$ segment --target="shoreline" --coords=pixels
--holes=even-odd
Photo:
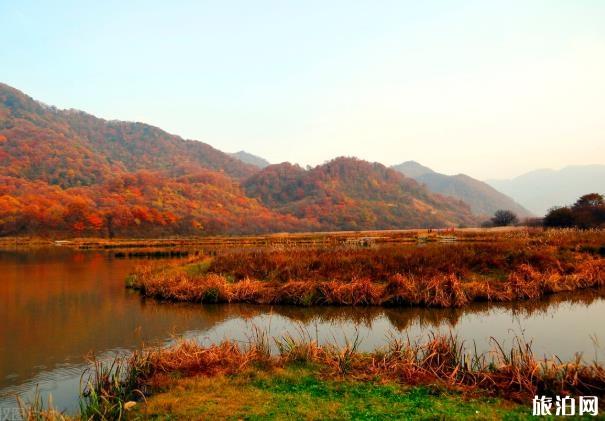
[[[254,245],[297,244],[338,244],[349,240],[364,239],[375,243],[433,241],[439,241],[439,237],[461,236],[461,240],[468,241],[479,238],[484,235],[541,230],[541,228],[515,227],[499,227],[497,228],[452,228],[428,229],[424,228],[393,230],[333,231],[303,232],[281,232],[252,235],[218,235],[187,237],[169,236],[162,238],[120,237],[110,239],[97,237],[40,237],[32,236],[0,237],[0,248],[21,247],[35,247],[56,246],[71,247],[79,249],[113,249],[157,247],[162,248],[192,246],[231,246]]]
[[[371,352],[359,352],[359,338],[349,339],[343,347],[335,344],[318,345],[307,330],[274,338],[257,329],[246,345],[227,341],[207,346],[183,340],[167,348],[148,348],[107,363],[94,361],[80,398],[82,413],[76,419],[143,419],[158,417],[196,418],[211,414],[220,418],[231,418],[236,414],[252,418],[307,414],[307,418],[318,419],[356,414],[363,409],[386,416],[437,416],[456,415],[481,414],[491,419],[507,417],[522,418],[530,415],[532,398],[536,395],[598,396],[602,404],[605,396],[605,368],[597,362],[586,364],[579,361],[541,360],[534,356],[531,345],[518,337],[510,349],[503,350],[496,341],[492,353],[465,352],[461,342],[454,336],[432,334],[425,342],[413,342],[404,338],[392,338],[384,348]],[[22,409],[26,419],[68,419],[51,408],[44,409],[40,401]],[[317,402],[310,414],[305,403]],[[277,346],[277,355],[270,351],[271,343]]]

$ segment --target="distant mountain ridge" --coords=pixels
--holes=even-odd
[[[228,154],[231,156],[238,159],[243,162],[247,164],[253,165],[261,169],[266,167],[270,165],[268,161],[261,157],[252,154],[242,150],[237,152]]]
[[[531,212],[509,197],[487,184],[464,174],[450,176],[438,173],[429,168],[414,161],[408,161],[392,167],[394,169],[426,186],[432,192],[456,198],[469,204],[474,214],[485,216],[492,216],[497,210],[504,209],[513,211],[520,217],[526,217],[531,216]]]
[[[554,206],[565,206],[573,203],[581,196],[588,193],[598,193],[605,194],[605,165],[578,165],[565,167],[559,170],[545,169],[535,170],[509,180],[487,180],[488,184],[510,196],[525,206],[537,215],[544,215],[548,209]]]
[[[407,161],[400,164],[392,166],[393,169],[400,172],[408,177],[415,178],[422,176],[426,174],[435,173],[433,170],[415,161]]]

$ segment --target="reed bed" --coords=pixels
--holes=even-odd
[[[175,377],[234,375],[249,369],[270,370],[294,363],[310,364],[326,379],[352,379],[358,381],[393,381],[406,386],[435,386],[473,396],[492,396],[528,405],[535,395],[598,396],[602,403],[605,396],[605,368],[597,362],[585,364],[579,355],[572,362],[562,362],[556,358],[540,360],[534,354],[530,343],[518,338],[512,348],[505,350],[494,340],[494,350],[489,353],[466,352],[465,344],[452,335],[431,334],[425,342],[415,342],[407,338],[391,338],[387,346],[370,353],[359,352],[359,338],[348,340],[343,347],[333,344],[320,345],[302,328],[295,333],[271,338],[264,332],[256,330],[248,344],[243,345],[228,341],[204,347],[194,341],[183,340],[168,348],[151,348],[135,353],[129,359],[119,358],[112,362],[95,364],[88,376],[87,385],[82,398],[81,419],[94,420],[117,420],[127,418],[129,410],[142,404],[146,396],[173,384]],[[23,412],[39,415],[25,419],[63,419],[61,413],[47,412],[38,407]],[[277,345],[278,353],[272,355],[268,350],[269,340]],[[90,399],[93,393],[102,399]]]
[[[36,388],[33,396],[30,401],[25,402],[17,396],[18,409],[19,415],[23,421],[66,421],[71,419],[55,408],[52,401],[52,398],[49,397],[48,402],[44,403],[40,390]]]
[[[183,262],[160,265],[148,264],[138,267],[128,280],[128,286],[138,290],[143,296],[178,302],[182,301],[203,303],[236,302],[259,304],[383,306],[401,306],[460,307],[472,302],[507,302],[540,298],[550,294],[605,286],[605,257],[601,252],[605,239],[604,231],[559,230],[546,232],[513,231],[494,237],[498,241],[488,242],[475,241],[450,244],[433,243],[420,246],[394,244],[371,247],[355,247],[351,246],[229,249],[198,256]]]
[[[528,404],[536,394],[549,396],[562,395],[589,395],[605,397],[605,368],[596,362],[584,364],[579,355],[575,361],[563,362],[557,359],[540,360],[535,357],[530,344],[519,338],[510,350],[505,350],[494,340],[494,350],[489,353],[466,352],[464,344],[452,335],[432,334],[426,342],[415,342],[407,338],[392,338],[386,347],[371,353],[358,352],[360,340],[356,337],[340,346],[334,344],[318,345],[308,332],[302,330],[293,334],[288,334],[273,339],[279,351],[278,355],[270,355],[266,350],[267,335],[258,336],[244,348],[228,341],[206,347],[191,341],[183,341],[168,349],[147,351],[145,362],[148,366],[147,375],[141,382],[152,388],[160,386],[167,377],[176,372],[184,376],[201,375],[234,374],[252,366],[269,368],[294,362],[315,363],[327,378],[351,378],[368,381],[378,378],[394,380],[406,385],[421,385],[436,384],[470,393],[478,392]]]

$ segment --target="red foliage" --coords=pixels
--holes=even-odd
[[[467,205],[460,201],[432,194],[415,181],[378,163],[371,163],[353,158],[341,157],[307,171],[297,166],[286,163],[267,167],[244,182],[244,187],[248,195],[257,198],[266,205],[282,213],[317,220],[325,230],[388,229],[469,225],[476,222]]]
[[[282,231],[432,227],[471,224],[475,222],[467,206],[461,202],[433,195],[415,182],[381,165],[348,158],[340,158],[308,171],[289,164],[270,166],[255,176],[257,169],[201,142],[185,140],[146,124],[104,120],[79,111],[58,109],[44,105],[8,86],[0,84],[0,235],[130,235],[143,236],[181,234],[257,233]],[[238,184],[245,179],[244,190]]]

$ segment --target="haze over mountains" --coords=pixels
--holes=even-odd
[[[340,158],[308,170],[287,164],[262,168],[241,162],[242,154],[236,158],[202,142],[184,139],[143,123],[104,120],[80,111],[58,109],[39,103],[16,89],[0,84],[0,235],[111,235],[151,236],[179,234],[189,235],[286,231],[434,227],[477,224],[477,220],[466,204],[458,200],[433,194],[413,180],[381,165],[350,158]]]
[[[516,213],[520,217],[526,217],[531,216],[531,212],[526,209],[514,200],[485,183],[463,174],[454,175],[450,176],[438,173],[414,161],[408,161],[392,167],[394,169],[426,186],[432,192],[438,193],[456,198],[462,200],[470,205],[472,212],[478,215],[490,216],[500,209],[510,210]]]
[[[488,180],[487,183],[523,204],[536,215],[544,215],[548,209],[554,206],[565,206],[573,203],[582,195],[588,193],[598,193],[605,194],[605,165],[588,165],[584,166],[569,166],[559,170],[543,169],[530,172],[509,180]]]
[[[265,159],[247,152],[242,150],[234,153],[230,153],[231,156],[238,159],[243,162],[257,167],[263,169],[271,164]]]

